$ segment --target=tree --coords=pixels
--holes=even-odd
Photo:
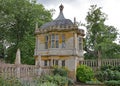
[[[85,49],[86,51],[85,58],[98,58],[96,57],[101,58],[101,57],[104,58],[108,58],[112,57],[110,58],[114,57],[115,53],[118,53],[120,56],[120,50],[119,52],[115,52],[118,50],[116,50],[116,46],[120,46],[114,43],[113,44],[113,40],[114,42],[117,36],[117,32],[116,28],[115,28],[112,26],[105,25],[105,22],[107,18],[107,15],[101,11],[101,7],[97,8],[97,5],[92,5],[86,17],[87,24],[86,26],[87,30],[87,34],[85,44]]]
[[[14,62],[16,52],[19,47],[21,51],[22,63],[30,64],[34,64],[34,60],[33,55],[34,55],[35,39],[34,33],[35,29],[35,23],[38,22],[40,27],[43,23],[50,21],[52,16],[50,11],[45,9],[43,5],[39,4],[36,3],[36,0],[0,0],[0,23],[1,21],[0,25],[0,29],[5,30],[0,32],[1,33],[3,33],[3,36],[1,37],[0,42],[2,42],[2,40],[7,40],[5,41],[9,42],[9,46],[6,51],[7,52],[7,56],[6,60],[12,63]],[[4,15],[4,19],[1,19],[3,17]]]

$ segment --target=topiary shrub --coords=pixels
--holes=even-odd
[[[91,81],[94,77],[94,71],[92,70],[93,69],[85,65],[80,65],[77,69],[76,73],[78,73],[76,75],[79,81],[84,82],[84,83],[88,81]]]

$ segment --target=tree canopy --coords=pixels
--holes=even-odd
[[[107,15],[106,14],[102,12],[101,7],[97,7],[97,5],[91,5],[91,8],[90,8],[88,13],[87,14],[86,19],[87,23],[86,27],[87,29],[87,33],[85,43],[85,52],[86,50],[85,58],[95,58],[99,57],[104,58],[116,58],[120,57],[120,46],[115,43],[114,42],[117,37],[117,33],[118,35],[116,28],[113,26],[106,25],[105,22],[107,18]]]
[[[14,62],[15,56],[18,47],[21,51],[22,63],[30,64],[34,64],[34,60],[33,55],[34,55],[35,39],[34,33],[35,27],[36,22],[38,22],[40,26],[46,22],[50,21],[52,18],[51,11],[45,9],[43,5],[39,4],[36,3],[36,0],[0,0],[0,56],[6,58],[6,60],[12,63]],[[7,42],[9,44],[8,48],[6,48],[5,42]]]

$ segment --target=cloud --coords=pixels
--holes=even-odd
[[[55,0],[37,0],[37,2],[45,5],[55,4],[59,1]]]
[[[36,1],[45,5],[50,5],[50,4],[54,5],[62,3],[70,3],[68,4],[73,3],[79,0],[38,0]]]
[[[90,5],[94,5],[96,4],[99,6],[97,7],[102,7],[103,13],[104,11],[107,15],[108,13],[108,21],[107,19],[106,24],[115,26],[115,27],[119,28],[120,31],[120,24],[119,20],[120,10],[119,11],[120,5],[119,6],[120,0],[37,0],[39,4],[40,3],[44,5],[46,9],[55,9],[56,11],[53,17],[54,20],[58,15],[59,13],[59,5],[62,3],[64,6],[64,11],[63,11],[66,18],[73,20],[74,17],[76,17],[77,21],[80,21],[84,23],[85,22],[85,18],[87,14],[87,12],[90,10],[88,10],[90,7]]]

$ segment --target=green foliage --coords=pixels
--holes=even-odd
[[[86,17],[87,25],[86,24],[87,31],[85,45],[85,52],[86,50],[85,58],[95,58],[99,57],[99,58],[103,57],[101,58],[119,58],[120,56],[120,45],[118,45],[115,43],[112,42],[117,38],[117,33],[118,35],[116,28],[115,28],[112,26],[105,25],[105,22],[107,18],[106,14],[102,12],[101,7],[97,7],[97,5],[92,5]]]
[[[7,78],[3,78],[5,77],[0,76],[0,86],[22,86],[21,82],[17,79],[13,77]]]
[[[2,50],[4,50],[3,53],[0,52],[0,54],[4,54],[8,55],[7,56],[6,60],[12,63],[14,62],[16,51],[19,47],[21,51],[21,57],[22,63],[29,64],[34,64],[34,59],[33,59],[35,44],[35,38],[34,34],[35,28],[35,23],[38,22],[40,26],[46,22],[50,21],[51,19],[51,12],[45,9],[43,5],[36,3],[36,0],[4,0],[0,0],[0,46]],[[4,39],[9,44],[9,48],[8,46],[7,50],[3,47],[6,47],[7,45],[4,43]],[[2,55],[4,56],[6,55]],[[4,53],[5,52],[7,53]]]
[[[32,86],[30,85],[39,86],[73,86],[73,84],[74,82],[70,79],[69,78],[58,75],[43,75],[45,76],[40,76],[38,79],[38,77],[33,80],[25,80],[24,82],[24,78],[22,81],[22,79],[18,79],[14,77],[7,77],[7,78],[0,76],[0,86]]]
[[[112,70],[116,71],[115,70],[120,72],[120,65],[116,66],[115,65],[112,69]]]
[[[103,84],[101,82],[95,79],[90,80],[92,81],[87,81],[86,84],[97,84],[98,85],[99,84]]]
[[[53,71],[54,76],[55,75],[58,75],[67,77],[68,75],[68,70],[65,68],[63,68],[55,67]]]
[[[102,71],[104,71],[108,69],[115,71],[119,71],[120,73],[120,65],[116,66],[108,65],[104,66],[103,66],[99,69]]]
[[[110,80],[112,81],[105,81],[105,85],[108,86],[120,86],[120,81]]]
[[[42,84],[46,83],[47,82],[55,84],[58,86],[64,86],[68,84],[69,84],[69,86],[73,85],[73,84],[72,80],[71,80],[66,77],[58,75],[46,75],[41,77],[37,80],[39,84]],[[40,85],[40,86],[41,86],[42,85]]]
[[[100,70],[103,71],[104,71],[108,69],[113,69],[113,66],[109,65],[105,65],[107,66],[101,66]]]
[[[102,81],[108,80],[106,81],[113,80],[120,80],[120,73],[119,69],[116,69],[120,67],[118,66],[119,67],[107,66],[103,66],[105,67],[101,67],[101,71],[97,71],[97,73],[95,75],[98,80],[104,82]]]
[[[80,65],[77,69],[77,74],[76,75],[78,79],[82,82],[85,82],[90,81],[94,78],[94,74],[93,70],[89,67],[85,65]]]
[[[44,83],[43,83],[37,86],[59,86],[55,84],[50,82],[46,82]]]

